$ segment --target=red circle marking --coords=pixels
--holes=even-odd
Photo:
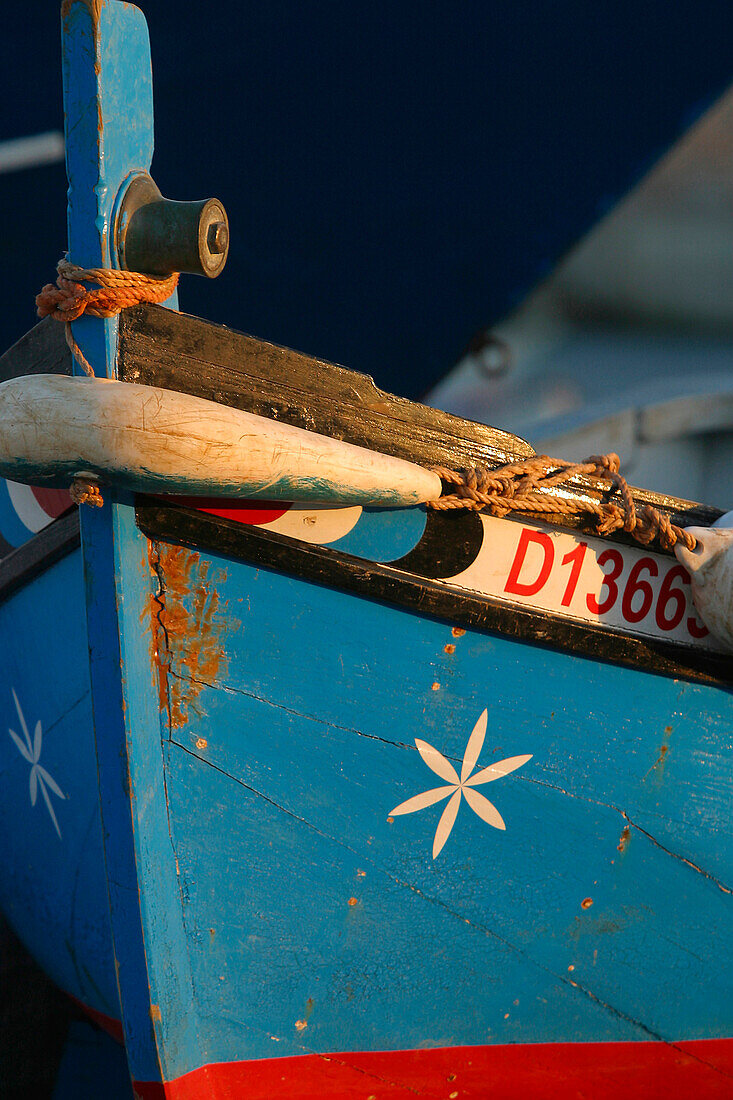
[[[270,523],[286,513],[291,507],[290,503],[284,505],[266,501],[248,501],[226,500],[218,498],[174,496],[168,499],[185,506],[240,523],[259,525]]]
[[[62,489],[34,486],[30,486],[31,491],[38,504],[51,519],[57,518],[73,506],[73,502],[68,492]]]

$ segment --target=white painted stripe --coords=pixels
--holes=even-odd
[[[43,509],[35,497],[30,486],[7,480],[7,485],[11,502],[20,520],[32,533],[36,533],[48,525],[52,518]]]
[[[7,172],[59,162],[64,159],[64,139],[61,131],[50,131],[36,135],[15,139],[0,143],[0,173]]]
[[[354,506],[345,508],[326,505],[316,507],[294,504],[285,514],[268,523],[258,524],[259,527],[310,543],[324,545],[341,539],[353,529],[362,514],[362,506]]]
[[[521,605],[582,623],[597,624],[624,634],[674,642],[718,652],[722,645],[705,630],[698,618],[692,598],[689,574],[678,565],[674,558],[598,538],[575,534],[545,524],[495,518],[482,513],[480,517],[484,530],[483,544],[474,562],[462,572],[443,581],[449,585],[475,591],[511,605]]]

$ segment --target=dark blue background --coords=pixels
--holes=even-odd
[[[385,387],[415,397],[448,370],[474,332],[507,311],[733,78],[733,16],[729,2],[596,1],[403,3],[226,3],[147,3],[153,61],[157,138],[153,172],[164,194],[181,199],[217,195],[229,210],[233,245],[226,272],[213,283],[187,276],[181,287],[181,308],[370,373]],[[34,323],[33,295],[50,278],[65,244],[65,178],[61,165],[0,176],[3,229],[0,246],[5,271],[0,346],[6,347]],[[62,127],[58,12],[54,4],[16,5],[3,13],[3,105],[0,140]]]

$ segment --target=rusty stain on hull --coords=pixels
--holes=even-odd
[[[664,766],[667,755],[669,751],[669,745],[665,742],[660,748],[658,756],[656,760],[648,770],[644,776],[644,780],[655,771],[656,778],[661,781],[664,774]],[[665,734],[669,735],[671,731],[671,727],[665,727]]]
[[[223,616],[227,603],[220,604],[217,588],[226,578],[226,570],[215,569],[197,552],[181,546],[149,542],[149,564],[158,581],[158,592],[152,598],[150,610],[153,655],[158,671],[160,710],[167,711],[171,730],[185,727],[190,710],[201,713],[196,702],[204,687],[213,683],[228,671],[224,640],[227,630],[240,624]]]
[[[61,7],[61,18],[64,24],[64,29],[68,34],[68,28],[65,26],[74,3],[79,2],[88,9],[91,18],[93,33],[97,36],[101,14],[101,10],[104,5],[104,0],[63,0]],[[96,63],[94,70],[98,72]]]

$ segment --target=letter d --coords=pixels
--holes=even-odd
[[[517,549],[505,587],[505,592],[510,594],[528,596],[538,593],[547,581],[552,568],[554,557],[554,549],[552,540],[548,534],[523,528],[520,537]],[[530,543],[535,543],[542,548],[544,555],[541,567],[535,581],[520,581],[519,579]]]

